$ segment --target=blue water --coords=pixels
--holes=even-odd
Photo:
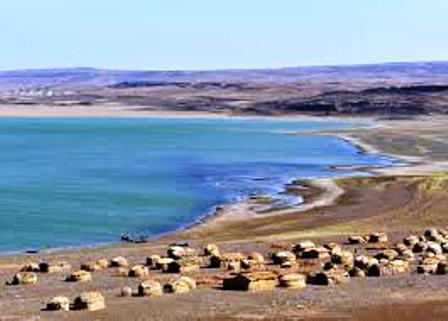
[[[386,165],[392,161],[381,156],[361,154],[355,147],[333,136],[304,134],[298,135],[284,134],[293,131],[345,128],[358,125],[349,122],[293,121],[254,119],[211,120],[187,119],[0,119],[0,252],[93,244],[116,241],[123,232],[137,236],[152,236],[182,227],[196,220],[211,210],[214,205],[239,199],[251,193],[269,193],[275,195],[281,191],[284,184],[297,177],[319,177],[346,174],[351,172],[332,171],[328,167],[332,165]]]

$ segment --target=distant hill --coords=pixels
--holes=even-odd
[[[18,70],[0,72],[0,102],[18,104],[44,103],[57,105],[71,103],[90,104],[110,102],[131,106],[147,107],[169,110],[206,110],[216,112],[250,113],[261,114],[296,113],[413,113],[445,113],[448,109],[448,62],[421,62],[417,63],[389,63],[364,65],[296,67],[275,69],[249,69],[194,71],[132,71],[85,68]]]

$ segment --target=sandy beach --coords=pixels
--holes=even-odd
[[[216,243],[226,252],[240,251],[246,254],[256,250],[267,257],[273,246],[286,246],[305,239],[321,242],[344,242],[348,235],[378,231],[387,232],[391,243],[398,242],[408,233],[420,231],[430,226],[445,227],[448,185],[447,164],[448,142],[445,129],[448,121],[444,119],[425,118],[395,121],[377,120],[378,125],[367,129],[336,132],[331,132],[357,145],[366,152],[377,152],[394,156],[407,163],[403,166],[366,170],[377,175],[369,177],[340,178],[301,182],[306,188],[305,204],[294,208],[259,215],[253,212],[256,201],[225,205],[216,215],[186,229],[143,244],[121,243],[102,247],[74,249],[0,257],[0,298],[1,320],[174,320],[398,320],[436,320],[447,318],[448,314],[443,307],[448,299],[448,280],[444,276],[411,274],[378,278],[354,279],[350,283],[332,287],[311,286],[300,291],[278,289],[253,293],[228,292],[218,289],[220,281],[230,273],[211,269],[190,274],[200,282],[198,289],[185,295],[169,295],[157,298],[121,298],[116,296],[123,285],[137,286],[138,280],[113,276],[112,271],[95,272],[93,281],[86,284],[67,285],[60,274],[42,275],[38,284],[32,287],[14,287],[3,285],[26,261],[66,261],[76,267],[83,262],[122,255],[133,264],[143,263],[150,254],[163,254],[168,244],[187,241],[192,247],[200,248],[207,243]],[[100,107],[87,111],[83,107],[58,110],[48,107],[32,107],[0,107],[0,117],[51,117],[109,117],[135,117],[159,116],[164,117],[222,117],[221,115],[195,114],[143,114]],[[57,313],[41,310],[48,299],[56,295],[64,295],[71,298],[84,289],[102,290],[107,300],[108,309],[95,313],[83,312]],[[162,282],[169,280],[171,276],[151,270],[151,277]]]

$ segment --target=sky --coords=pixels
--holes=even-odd
[[[88,67],[141,70],[183,70],[245,68],[270,68],[309,65],[329,65],[413,61],[448,60],[448,0],[220,0],[0,0],[0,70],[32,68]]]

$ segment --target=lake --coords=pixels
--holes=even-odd
[[[355,174],[349,171],[333,171],[328,166],[339,165],[388,165],[392,161],[384,156],[361,153],[352,145],[331,135],[312,135],[306,131],[347,128],[365,125],[346,121],[292,121],[255,118],[245,119],[97,119],[22,118],[18,119],[0,119],[0,252],[98,244],[117,241],[123,232],[136,236],[154,236],[184,227],[210,212],[215,205],[241,199],[252,193],[270,193],[285,202],[295,202],[280,194],[284,185],[294,178],[323,177]],[[301,134],[290,134],[297,131]]]

